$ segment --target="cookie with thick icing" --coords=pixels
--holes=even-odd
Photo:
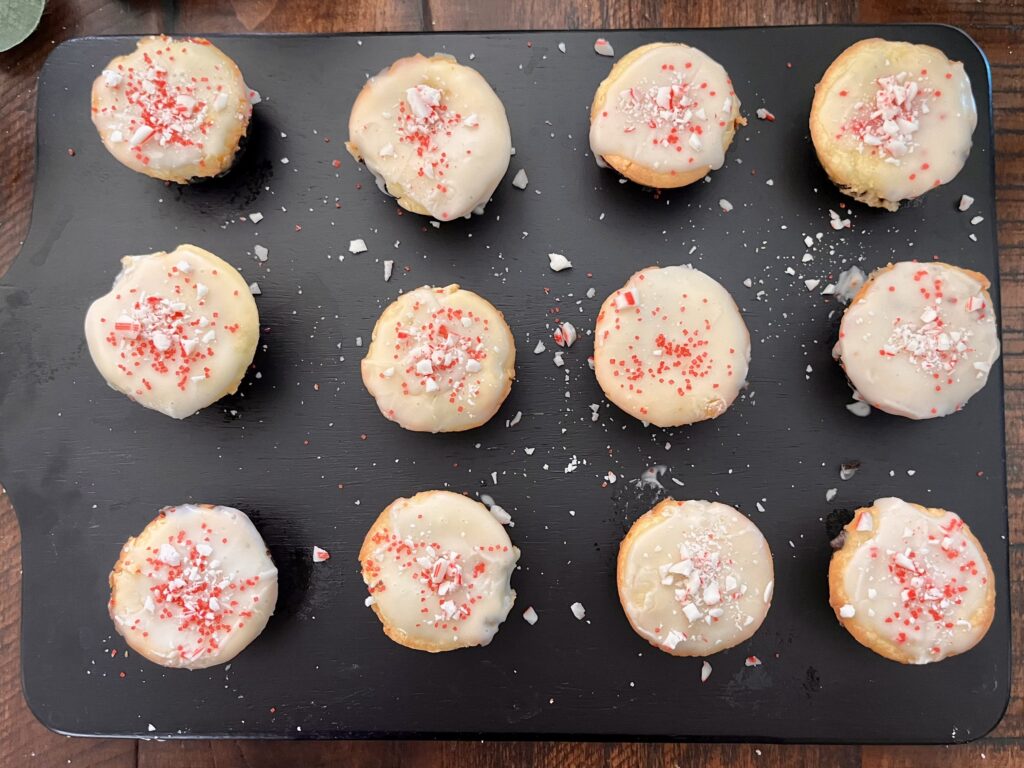
[[[638,519],[621,543],[617,563],[617,582],[620,601],[631,626],[638,634],[660,650],[678,656],[706,656],[742,643],[757,631],[769,611],[774,590],[773,558],[767,542],[755,524],[734,508],[717,502],[666,499]]]
[[[158,179],[180,183],[221,174],[230,167],[249,126],[253,104],[260,96],[247,86],[235,62],[206,39],[151,36],[140,39],[134,52],[113,59],[96,79],[92,89],[92,120],[105,146],[118,161],[133,170]]]
[[[675,427],[721,416],[745,385],[750,355],[750,337],[739,310],[729,293],[717,281],[691,266],[649,267],[634,274],[624,287],[607,297],[599,313],[595,329],[594,368],[599,384],[610,401],[639,420],[662,427]]]
[[[206,250],[185,244],[172,251],[122,258],[122,268],[110,292],[92,303],[85,318],[85,335],[94,364],[110,386],[142,405],[180,420],[236,391],[254,357],[259,335],[259,319],[255,301],[243,277],[229,264]]]
[[[909,503],[897,498],[881,498],[871,506],[858,509],[837,540],[828,573],[830,603],[843,627],[860,643],[888,659],[907,664],[927,664],[970,650],[985,636],[994,618],[996,589],[992,569],[984,549],[965,522],[953,512]]]
[[[166,507],[139,535],[128,539],[109,577],[111,592],[108,609],[116,628],[133,650],[153,662],[167,667],[198,669],[226,663],[248,646],[264,629],[275,608],[278,593],[277,570],[260,534],[245,514],[230,507],[199,504]]]
[[[373,173],[381,190],[397,199],[399,205],[407,210],[444,221],[480,214],[507,170],[512,152],[510,129],[503,104],[482,75],[443,53],[428,58],[418,54],[397,61],[365,84],[354,103],[349,120],[348,151]]]
[[[986,384],[991,367],[1000,357],[998,326],[987,279],[982,274],[939,262],[922,263],[910,261],[891,264],[874,272],[845,310],[833,354],[861,399],[877,409],[912,419],[943,417],[959,410]]]
[[[901,201],[913,199],[956,178],[970,152],[977,115],[971,84],[962,63],[950,61],[943,52],[931,46],[871,38],[852,44],[831,64],[816,87],[810,115],[810,129],[817,156],[831,179],[844,193],[870,206],[896,210]]]
[[[402,295],[386,308],[375,325],[367,354],[361,363],[362,381],[385,417],[412,431],[439,432],[463,431],[482,425],[495,414],[509,393],[515,374],[515,342],[501,312],[479,295],[453,284],[442,288],[425,286]]]
[[[449,491],[426,491],[409,498],[399,498],[386,508],[370,528],[359,553],[363,578],[371,596],[366,600],[383,624],[385,634],[397,643],[416,650],[438,652],[489,644],[512,608],[516,595],[509,583],[520,554],[503,527],[482,503]]]
[[[681,43],[654,43],[634,49],[620,59],[597,89],[591,108],[590,146],[596,158],[636,183],[657,188],[674,188],[692,184],[723,165],[726,153],[738,127],[745,122],[740,113],[740,103],[727,72],[720,64],[698,49]]]

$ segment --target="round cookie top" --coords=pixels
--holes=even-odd
[[[901,200],[915,198],[935,187],[949,182],[959,173],[969,154],[978,116],[969,79],[961,62],[952,62],[939,50],[930,46],[874,39],[860,41],[843,52],[831,65],[816,88],[810,120],[811,134],[817,153],[830,177],[852,196],[869,204],[895,210]]]
[[[172,39],[164,35],[140,38],[135,52],[113,59],[94,82],[92,90],[92,119],[105,146],[116,159],[131,169],[159,179],[184,183],[194,178],[217,176],[229,167],[249,124],[253,102],[258,100],[258,94],[247,87],[236,64],[207,40],[200,38]]]
[[[382,512],[367,534],[359,554],[363,577],[371,596],[368,602],[381,620],[386,634],[394,641],[409,648],[434,652],[488,644],[510,611],[516,596],[509,583],[519,555],[502,526],[482,503],[448,491],[426,491],[409,498],[398,498]]]
[[[254,299],[242,276],[229,264],[208,251],[185,244],[172,251],[122,258],[122,268],[110,292],[92,303],[85,318],[85,335],[93,362],[109,385],[142,405],[177,419],[185,418],[237,389],[254,355],[259,335],[259,319]]]
[[[404,209],[445,221],[480,213],[508,168],[512,150],[510,130],[503,104],[478,71],[458,63],[453,57],[439,53],[429,58],[418,54],[399,60],[366,83],[353,105],[349,121],[349,151],[375,175],[382,190],[395,197]]]
[[[275,608],[278,593],[277,572],[261,536],[245,514],[231,507],[187,504],[162,509],[159,514],[138,536],[128,539],[110,576],[111,595],[108,609],[118,631],[134,651],[162,666],[197,669],[229,662],[261,633]]]
[[[869,507],[858,509],[852,521],[844,528],[841,547],[833,555],[829,568],[830,602],[843,626],[860,642],[888,659],[911,664],[931,663],[970,649],[986,634],[994,616],[995,586],[990,564],[979,542],[958,515],[941,509],[931,509],[896,498],[882,498]]]
[[[453,284],[442,288],[425,286],[402,295],[384,310],[373,330],[371,343],[361,366],[363,381],[384,416],[409,430],[431,432],[461,431],[482,425],[494,415],[509,393],[515,374],[515,347],[514,340],[501,312],[479,295]]]
[[[987,290],[989,283],[983,275],[939,262],[900,262],[874,272],[844,312],[833,355],[841,363],[853,387],[867,403],[886,412],[914,419],[941,417],[961,409],[985,384],[991,367],[999,357],[1000,347],[995,313]]]
[[[595,331],[594,366],[598,381],[610,401],[637,418],[660,427],[680,426],[719,416],[732,403],[745,383],[750,356],[749,334],[740,313],[730,294],[717,281],[689,265],[647,268],[634,274],[624,287],[607,298],[598,315]]]
[[[717,502],[665,500],[637,520],[622,543],[618,555],[617,577],[620,600],[627,617],[636,632],[662,651],[679,656],[704,656],[732,647],[751,637],[761,625],[770,607],[775,582],[770,548],[757,526],[734,508]]]
[[[635,49],[621,59],[598,88],[591,109],[590,145],[595,155],[641,183],[667,187],[687,184],[722,166],[738,120],[740,104],[728,75],[722,66],[698,49],[679,43],[655,43]]]

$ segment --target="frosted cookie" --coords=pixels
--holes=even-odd
[[[635,522],[620,545],[617,566],[617,582],[620,601],[633,630],[660,650],[678,656],[706,656],[734,646],[750,638],[761,625],[770,608],[774,585],[773,559],[768,544],[756,525],[735,509],[722,503],[690,500],[681,502],[666,498]]]
[[[509,393],[515,374],[515,346],[513,336],[500,311],[476,294],[453,284],[442,288],[422,287],[401,296],[385,309],[373,329],[371,343],[361,366],[363,382],[384,416],[409,430],[438,433],[468,430],[486,423],[497,411]]]
[[[720,416],[732,403],[745,383],[750,356],[749,334],[740,313],[730,294],[715,280],[691,266],[650,267],[634,274],[624,287],[607,298],[598,315],[595,331],[594,369],[601,388],[610,401],[634,417],[660,427],[674,427]]]
[[[976,107],[969,79],[961,62],[952,62],[939,50],[930,46],[871,38],[851,45],[831,64],[816,87],[810,115],[810,132],[818,157],[829,177],[844,193],[871,206],[896,210],[901,200],[914,199],[933,188],[953,180],[968,158],[977,121]]]
[[[373,173],[381,190],[397,199],[399,205],[407,210],[445,221],[481,213],[508,168],[512,149],[510,130],[503,104],[478,71],[458,63],[453,57],[440,53],[428,58],[418,54],[399,60],[367,82],[354,103],[349,120],[348,151]]]
[[[371,593],[367,602],[382,622],[385,634],[397,643],[413,649],[434,652],[489,644],[512,608],[516,595],[509,583],[520,554],[501,525],[483,504],[449,491],[426,491],[409,498],[398,498],[383,511],[368,531],[359,554],[363,579]]]
[[[128,539],[109,577],[111,592],[109,611],[116,628],[133,650],[153,662],[167,667],[198,669],[226,663],[248,646],[263,630],[274,611],[278,594],[277,571],[261,536],[245,514],[231,507],[188,504],[163,508],[139,535]]]
[[[726,152],[739,125],[746,123],[740,114],[740,103],[724,67],[699,50],[681,43],[654,43],[634,49],[619,60],[598,88],[591,106],[590,146],[596,158],[636,183],[657,188],[674,188],[692,184],[723,165]]]
[[[106,148],[122,165],[149,176],[178,183],[219,175],[230,167],[250,122],[253,102],[258,101],[258,94],[247,87],[235,62],[204,38],[173,39],[162,35],[140,38],[135,52],[113,59],[94,82],[92,90],[92,119]]]
[[[995,609],[995,584],[991,566],[981,545],[960,517],[943,509],[928,508],[896,498],[877,499],[872,506],[859,509],[835,542],[829,569],[830,602],[840,622],[857,641],[886,658],[906,664],[926,664],[970,650],[984,637],[992,622]]]
[[[889,413],[915,419],[942,417],[961,409],[973,395],[985,386],[990,369],[1000,356],[998,328],[987,279],[983,275],[939,262],[900,262],[875,271],[845,309],[833,355],[842,366],[852,386],[868,404]]]
[[[123,257],[121,269],[110,292],[92,303],[85,318],[85,335],[94,364],[110,386],[142,405],[181,420],[236,390],[254,356],[259,336],[259,319],[254,299],[244,279],[231,265],[209,252],[192,245],[182,245],[172,252]]]

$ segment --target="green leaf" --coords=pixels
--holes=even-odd
[[[45,0],[0,0],[0,52],[9,50],[25,40],[37,27],[41,18],[45,4]]]

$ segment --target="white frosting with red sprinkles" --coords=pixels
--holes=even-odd
[[[454,284],[441,288],[425,286],[402,295],[383,312],[374,329],[370,346],[362,364],[363,381],[384,416],[409,430],[433,432],[461,431],[483,424],[494,415],[508,394],[514,374],[515,352],[514,340],[501,312],[480,296]]]
[[[854,547],[841,576],[842,596],[833,593],[833,605],[842,600],[836,611],[844,626],[852,623],[891,646],[902,662],[921,664],[937,661],[972,648],[986,633],[993,613],[994,583],[988,560],[977,541],[959,516],[946,510],[934,515],[921,507],[896,498],[881,498],[871,507],[859,509],[847,530],[858,531],[867,535],[848,536],[842,552]],[[861,523],[866,518],[871,518],[871,524]]]
[[[93,361],[109,385],[142,405],[178,419],[185,418],[237,389],[254,355],[259,333],[258,311],[248,285],[235,268],[213,254],[191,245],[182,245],[173,251],[122,258],[122,269],[109,293],[93,302],[85,318],[85,335]]]
[[[913,419],[940,417],[958,411],[985,385],[991,367],[1000,357],[997,319],[988,292],[988,281],[976,274],[939,262],[918,263],[900,262],[874,272],[860,295],[845,309],[834,354],[863,400],[875,408]]]
[[[134,52],[114,59],[94,82],[92,93],[92,118],[107,149],[122,163],[132,169],[162,179],[184,183],[193,178],[216,176],[229,167],[249,124],[256,95],[246,85],[235,63],[207,40],[200,38],[173,39],[163,36],[142,37]]]
[[[638,520],[621,545],[618,562],[618,582],[620,601],[633,628],[653,645],[666,652],[677,656],[705,656],[741,643],[756,633],[770,608],[774,574],[770,548],[757,526],[734,508],[720,503],[694,500],[678,502],[668,498]]]
[[[445,221],[480,213],[508,169],[512,150],[509,126],[503,105],[485,79],[473,68],[458,64],[453,57],[439,53],[429,58],[418,55],[401,59],[367,82],[352,108],[349,123],[349,151],[377,177],[382,188],[408,209]]]
[[[726,289],[705,273],[688,266],[650,267],[634,274],[624,287],[607,298],[598,315],[595,331],[594,368],[600,385],[611,402],[641,420],[662,427],[678,426],[717,417],[727,409],[746,382],[750,353],[749,335],[739,310]]]
[[[480,502],[448,491],[430,491],[394,501],[371,527],[360,551],[363,578],[388,635],[401,644],[422,650],[437,651],[488,644],[512,608],[516,595],[509,583],[520,554],[503,528]]]
[[[197,669],[229,662],[261,633],[274,610],[277,598],[277,570],[259,533],[245,514],[231,507],[188,504],[164,509],[138,536],[128,540],[110,577],[111,591],[109,610],[116,627],[133,650],[153,662],[164,666]]]
[[[817,152],[831,157],[827,164],[836,183],[865,189],[888,204],[916,197],[939,185],[948,183],[959,173],[969,153],[977,118],[970,81],[961,62],[951,62],[941,51],[930,46],[874,39],[862,41],[842,54],[830,68],[816,94],[811,122],[820,124],[820,131],[813,131]]]
[[[608,87],[603,99],[599,95],[592,109],[590,144],[595,156],[622,158],[659,173],[682,173],[704,168],[717,169],[724,164],[726,134],[734,128],[740,105],[728,75],[722,66],[698,49],[680,43],[648,45],[635,59],[623,58],[625,64],[614,69],[601,88]]]

